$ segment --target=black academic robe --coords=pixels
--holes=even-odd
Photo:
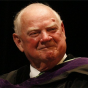
[[[0,76],[0,78],[8,80],[10,83],[15,84],[19,84],[30,78],[29,76],[30,70],[30,65],[26,65],[16,70],[9,72],[11,73],[7,73],[5,74]],[[66,56],[68,57],[65,59],[65,61],[68,60],[72,59],[74,56],[70,54]]]
[[[75,60],[66,62],[66,60],[71,59],[72,59],[71,55],[69,56],[65,59],[65,63],[59,64],[61,65],[56,66],[52,69],[48,71],[47,71],[41,75],[36,78],[30,79],[29,76],[29,70],[30,72],[29,66],[25,66],[19,69],[4,75],[5,76],[1,76],[1,78],[3,78],[14,84],[19,84],[20,84],[19,87],[18,86],[18,85],[15,86],[11,85],[9,86],[13,86],[8,88],[10,88],[88,88],[88,60],[87,60],[88,58],[79,58]],[[5,86],[7,86],[8,82],[5,82],[6,85]],[[4,88],[2,87],[0,87],[0,88]],[[22,83],[21,85],[20,83]],[[26,80],[28,81],[25,81]]]

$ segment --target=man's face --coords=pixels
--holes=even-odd
[[[37,68],[41,66],[46,66],[43,68],[40,69],[47,69],[46,67],[48,66],[52,66],[49,68],[51,68],[61,60],[64,55],[66,51],[66,45],[65,38],[66,40],[65,33],[63,24],[64,23],[60,24],[55,15],[50,13],[47,11],[43,12],[43,13],[29,14],[28,13],[23,15],[22,18],[22,26],[21,33],[22,47],[25,54],[32,65],[33,65],[37,64]],[[36,67],[35,65],[34,67]]]

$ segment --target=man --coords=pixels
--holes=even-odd
[[[41,4],[33,4],[29,6],[24,10],[23,10],[15,20],[14,22],[15,26],[15,32],[17,32],[13,34],[13,38],[16,44],[20,51],[25,53],[26,56],[30,62],[33,67],[40,71],[44,71],[50,69],[56,65],[63,57],[66,51],[66,45],[65,38],[66,40],[64,26],[58,15],[48,7]],[[17,25],[18,23],[18,27]]]
[[[20,51],[25,53],[26,56],[30,63],[30,65],[29,66],[25,66],[17,70],[11,72],[7,74],[1,76],[1,78],[8,80],[10,83],[15,84],[19,84],[23,82],[24,83],[18,86],[20,86],[23,88],[31,88],[29,87],[36,88],[81,88],[86,88],[88,87],[87,82],[88,84],[88,80],[87,78],[88,72],[85,70],[88,70],[88,62],[87,58],[77,58],[73,60],[66,62],[69,58],[72,59],[74,58],[66,55],[66,39],[64,26],[63,22],[57,12],[56,12],[51,8],[48,6],[41,3],[34,3],[29,5],[20,11],[17,15],[14,21],[14,27],[15,33],[13,33],[13,39],[16,45]],[[18,85],[17,85],[13,88],[17,88]],[[39,75],[40,73],[40,77]],[[26,81],[27,80],[29,81]]]

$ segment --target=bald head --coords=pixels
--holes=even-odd
[[[27,6],[23,9],[16,16],[14,21],[14,29],[15,31],[19,35],[21,34],[21,29],[23,29],[24,28],[24,23],[26,23],[27,20],[33,21],[32,18],[37,20],[37,19],[41,21],[41,16],[43,18],[43,16],[45,16],[46,15],[46,19],[47,19],[47,15],[46,15],[47,12],[48,14],[53,14],[56,17],[56,20],[58,20],[60,24],[62,22],[60,17],[56,11],[53,10],[52,8],[50,8],[50,7],[41,3],[34,3]],[[30,18],[28,19],[28,18]],[[36,19],[36,18],[38,18]]]

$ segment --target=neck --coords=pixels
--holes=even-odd
[[[66,53],[61,60],[57,58],[59,60],[57,64],[57,60],[55,61],[49,61],[45,63],[45,62],[38,63],[37,65],[33,64],[31,64],[34,68],[41,72],[51,69],[55,66],[62,63],[65,59],[67,57]]]

